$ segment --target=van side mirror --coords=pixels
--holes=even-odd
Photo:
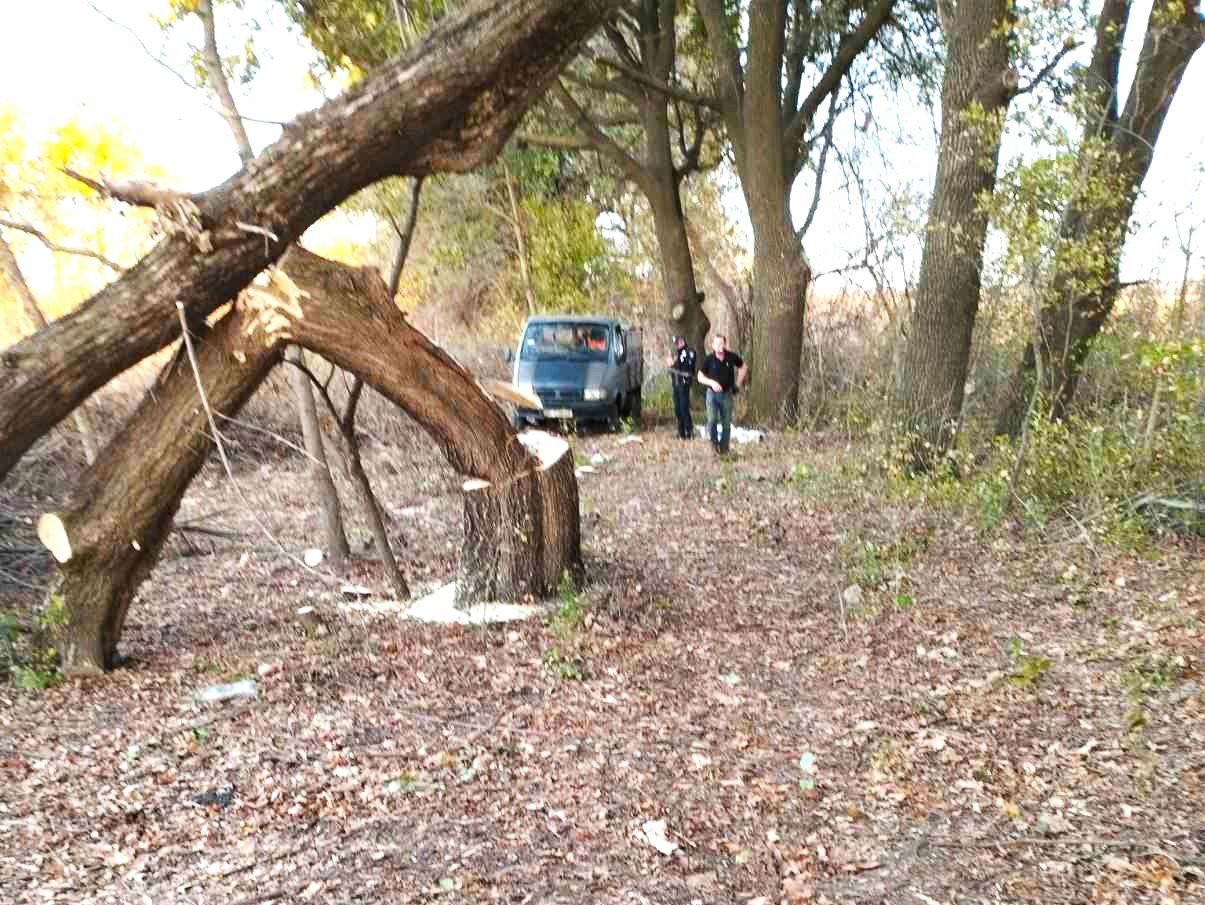
[[[508,347],[507,347],[502,350],[504,359],[506,363],[513,363],[514,359],[514,350]]]
[[[615,337],[615,347],[616,359],[619,363],[625,361],[626,351],[625,341],[621,331],[616,330]]]

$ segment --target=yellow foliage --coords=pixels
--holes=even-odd
[[[66,165],[87,175],[164,180],[164,170],[147,162],[122,128],[73,117],[41,135],[31,135],[14,108],[0,105],[0,215],[40,230],[52,243],[94,251],[125,265],[131,264],[150,248],[155,214],[145,210],[131,210],[102,199],[80,183],[65,176],[60,169]],[[90,258],[50,252],[36,239],[18,230],[6,229],[4,235],[45,315],[52,319],[64,315],[112,279],[115,271]],[[16,341],[33,328],[20,313],[12,292],[0,292],[0,346]]]

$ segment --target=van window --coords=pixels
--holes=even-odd
[[[607,327],[603,325],[565,322],[528,325],[521,347],[521,357],[525,360],[565,360],[606,361],[609,347]]]

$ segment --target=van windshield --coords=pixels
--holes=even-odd
[[[521,347],[520,357],[525,360],[555,360],[606,361],[609,347],[609,332],[607,326],[586,323],[559,322],[529,325],[525,333]]]

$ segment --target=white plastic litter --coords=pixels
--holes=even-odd
[[[759,430],[743,428],[735,425],[731,426],[731,441],[739,444],[758,443],[763,442],[767,436],[765,432]],[[705,425],[697,427],[697,432],[700,437],[706,439],[708,438],[707,427]]]
[[[234,699],[257,698],[257,682],[253,679],[244,679],[231,683],[212,685],[197,691],[194,698],[198,701],[205,703],[215,703]]]
[[[642,826],[641,830],[645,841],[664,855],[671,855],[680,847],[666,837],[667,827],[665,820],[646,821]]]

